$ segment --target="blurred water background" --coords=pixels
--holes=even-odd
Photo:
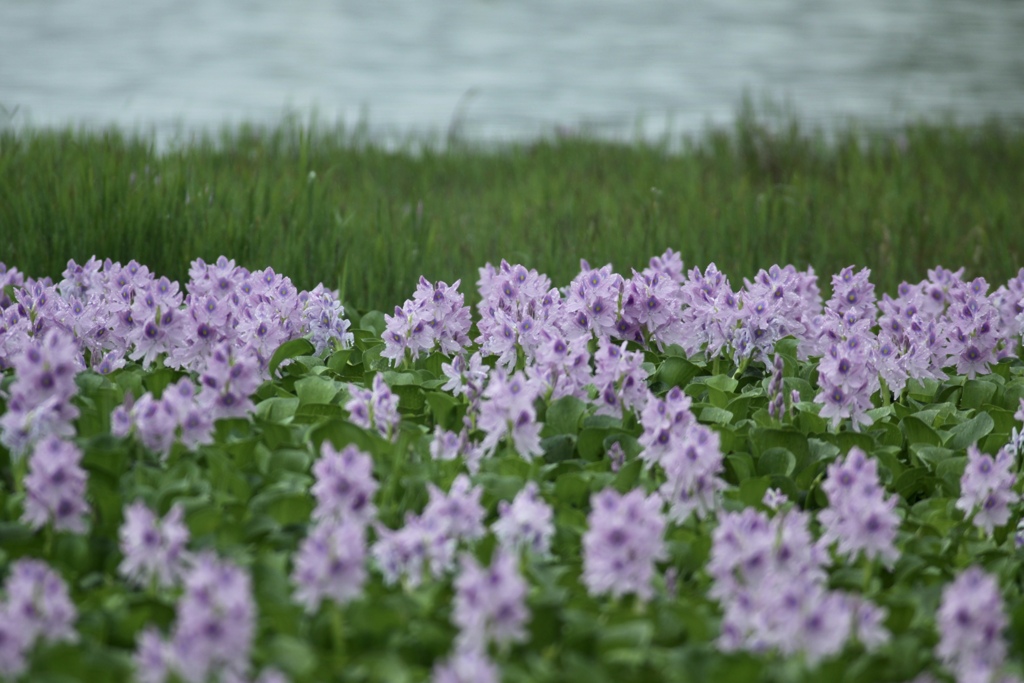
[[[923,118],[975,122],[993,116],[1024,117],[1024,2],[1015,0],[294,0],[0,0],[0,126],[119,126],[170,141],[244,121],[272,125],[286,117],[366,127],[378,136],[457,134],[478,140],[520,140],[553,133],[581,131],[600,136],[658,138],[730,122],[744,96],[781,105],[811,124],[827,127],[852,119],[880,127]]]

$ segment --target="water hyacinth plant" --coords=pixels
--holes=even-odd
[[[879,297],[866,269],[844,268],[822,295],[814,271],[778,266],[759,271],[736,291],[713,265],[685,270],[681,254],[668,250],[628,277],[587,263],[564,288],[522,264],[481,267],[476,311],[465,304],[459,285],[423,280],[393,315],[373,311],[348,319],[337,294],[321,287],[302,292],[273,270],[250,272],[226,258],[193,264],[184,286],[135,263],[70,262],[61,282],[34,279],[4,265],[0,351],[0,675],[15,680],[265,681],[803,681],[1018,680],[1024,673],[1024,601],[1021,597],[1021,436],[1024,420],[1024,270],[999,288],[942,268]]]

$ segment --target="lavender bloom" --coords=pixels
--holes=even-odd
[[[722,603],[724,615],[718,646],[723,651],[745,650],[755,652],[775,649],[784,654],[802,653],[811,666],[839,652],[851,637],[857,637],[870,650],[887,641],[890,635],[880,624],[884,611],[861,599],[827,589],[824,567],[828,556],[822,544],[814,541],[809,530],[809,514],[792,510],[769,520],[765,514],[748,508],[740,512],[723,514],[715,531],[708,571],[714,579],[710,594]]]
[[[14,680],[21,676],[27,668],[27,662],[26,657],[31,647],[31,642],[25,633],[16,617],[10,614],[8,609],[0,606],[0,677],[8,678]]]
[[[854,328],[848,328],[844,339],[831,343],[819,364],[818,383],[821,391],[813,400],[823,405],[819,416],[832,419],[832,429],[836,428],[842,419],[849,418],[855,431],[859,431],[862,425],[871,425],[872,419],[866,414],[873,406],[870,396],[879,386],[877,373],[871,365],[869,353],[872,343],[870,337]]]
[[[534,402],[538,396],[538,389],[535,383],[528,381],[520,371],[509,377],[501,370],[494,370],[484,393],[477,425],[486,435],[481,445],[486,453],[493,453],[502,438],[509,437],[518,453],[527,460],[543,453],[540,442],[541,423],[537,422]]]
[[[829,499],[829,507],[819,512],[818,518],[824,528],[823,544],[838,542],[838,553],[852,560],[862,551],[869,560],[879,557],[890,567],[900,555],[894,543],[900,521],[895,512],[897,500],[895,496],[886,497],[877,472],[877,462],[854,446],[845,459],[832,463],[828,468],[828,475],[822,487]]]
[[[581,271],[570,284],[565,302],[565,314],[578,323],[565,331],[572,337],[596,335],[599,339],[617,336],[616,323],[620,317],[617,303],[624,288],[624,282],[622,276],[613,272],[610,263],[598,269],[592,269],[586,261],[581,260]]]
[[[32,559],[20,559],[13,563],[4,585],[6,600],[0,609],[20,633],[29,650],[38,640],[52,645],[61,642],[74,643],[79,639],[74,627],[78,612],[70,598],[67,586],[62,578],[43,561]]]
[[[365,429],[375,429],[384,439],[396,439],[398,434],[397,430],[401,421],[401,416],[398,410],[399,397],[391,392],[382,374],[378,373],[374,377],[371,390],[353,386],[350,389],[352,397],[344,406],[349,413],[351,422]]]
[[[462,281],[458,280],[450,286],[443,282],[432,283],[421,276],[413,300],[417,305],[431,335],[434,344],[444,354],[450,356],[459,352],[470,343],[468,333],[472,323],[470,309],[464,305],[464,295],[457,290]]]
[[[533,364],[527,366],[526,371],[531,380],[538,382],[547,389],[542,392],[549,401],[570,395],[583,399],[586,399],[586,386],[591,383],[593,374],[590,363],[590,355],[585,338],[569,339],[555,329],[542,329],[539,334],[536,346],[533,350]]]
[[[683,305],[680,317],[684,337],[681,344],[689,356],[703,351],[708,359],[718,357],[732,342],[733,335],[740,319],[739,300],[732,290],[727,277],[717,269],[716,264],[710,263],[702,274],[698,268],[692,269],[680,288]]]
[[[667,557],[663,538],[666,522],[661,512],[662,502],[656,494],[646,498],[640,488],[622,496],[613,489],[606,489],[591,496],[591,512],[588,518],[588,528],[583,537],[583,580],[590,595],[611,594],[614,598],[633,592],[642,600],[648,600],[653,594],[652,581],[656,562]]]
[[[337,293],[327,290],[322,284],[318,284],[302,301],[301,317],[303,334],[308,335],[318,355],[332,348],[348,348],[353,343],[353,336],[349,331],[351,323],[344,316],[346,311],[338,299]]]
[[[472,475],[479,471],[480,462],[483,456],[483,449],[478,445],[470,441],[468,427],[457,433],[445,430],[439,426],[435,426],[433,438],[430,443],[429,452],[434,460],[452,461],[461,457],[464,461],[467,469]]]
[[[724,469],[719,434],[702,424],[694,423],[685,428],[681,436],[673,442],[674,448],[660,459],[668,480],[659,488],[659,493],[669,505],[668,519],[681,524],[694,512],[701,519],[717,507],[717,496],[727,485],[719,476]]]
[[[37,445],[31,456],[28,473],[24,481],[26,492],[24,512],[21,520],[36,530],[51,522],[55,530],[84,534],[87,528],[86,518],[91,509],[85,499],[87,475],[80,465],[82,453],[76,446],[55,437],[47,437]]]
[[[378,539],[370,550],[387,584],[403,579],[413,588],[422,582],[425,569],[429,571],[431,576],[437,578],[453,568],[459,540],[473,541],[485,534],[483,522],[485,511],[480,504],[481,488],[472,486],[467,475],[459,475],[453,483],[447,496],[431,483],[429,487],[429,501],[421,516],[407,514],[405,526],[394,531],[380,525],[375,526]]]
[[[450,363],[442,363],[441,368],[448,381],[441,387],[443,391],[449,392],[456,396],[466,395],[472,403],[479,397],[488,378],[489,368],[483,364],[480,352],[474,352],[467,361],[464,355],[456,355]]]
[[[165,683],[171,675],[171,668],[174,654],[171,646],[162,636],[158,629],[152,626],[147,626],[139,635],[135,653],[132,659],[137,680],[141,683]]]
[[[197,555],[184,580],[185,593],[178,603],[170,644],[169,668],[177,673],[188,683],[203,683],[211,677],[229,672],[241,675],[247,671],[255,626],[256,607],[251,592],[251,579],[242,569],[209,553]]]
[[[531,480],[515,497],[512,503],[502,501],[498,503],[499,517],[492,525],[492,530],[502,546],[513,549],[524,548],[540,555],[549,555],[551,540],[554,534],[553,513],[551,507],[541,498],[537,484]]]
[[[941,638],[936,648],[937,657],[962,681],[991,681],[1003,664],[1007,649],[1002,634],[1008,623],[996,578],[975,566],[964,571],[955,581],[944,588],[937,618]]]
[[[262,381],[260,376],[256,359],[241,356],[229,342],[221,342],[207,358],[206,370],[200,376],[202,389],[197,399],[199,405],[205,408],[213,419],[240,417],[247,417],[255,407],[250,398]]]
[[[140,584],[147,584],[153,582],[162,587],[171,587],[178,583],[184,575],[188,557],[186,549],[190,534],[183,520],[184,509],[179,503],[174,505],[159,523],[156,515],[139,500],[123,509],[125,520],[119,531],[120,547],[123,557],[117,571],[131,581]]]
[[[646,404],[641,413],[640,420],[643,430],[639,442],[643,449],[640,456],[648,466],[660,463],[676,449],[677,443],[683,439],[689,426],[697,422],[690,409],[693,400],[678,387],[673,387],[664,398],[659,399],[648,391]]]
[[[432,672],[431,683],[500,683],[500,674],[498,668],[487,656],[485,652],[471,648],[469,649],[458,649],[448,660],[435,664]]]
[[[499,546],[494,553],[490,567],[482,568],[470,554],[464,554],[461,559],[461,571],[455,581],[455,594],[452,620],[460,630],[458,641],[460,646],[483,651],[491,641],[501,645],[525,641],[527,636],[524,626],[529,616],[525,603],[527,584],[518,571],[516,555]]]
[[[620,346],[613,345],[607,338],[602,337],[594,357],[596,364],[594,383],[599,393],[596,414],[604,414],[621,418],[626,411],[638,411],[646,401],[648,391],[646,383],[647,373],[642,367],[643,355],[638,352],[627,351],[625,342]]]
[[[52,329],[27,343],[13,359],[16,379],[10,388],[7,410],[0,418],[0,442],[8,448],[15,459],[19,458],[39,440],[50,435],[71,438],[75,432],[71,423],[80,414],[70,400],[79,392],[74,378],[83,365],[79,350],[73,339],[63,330]]]
[[[967,465],[961,479],[961,494],[956,504],[956,508],[962,510],[967,516],[973,514],[973,524],[985,531],[986,535],[991,536],[995,527],[1005,525],[1010,517],[1010,507],[1019,501],[1020,497],[1013,489],[1016,482],[1016,476],[1012,470],[1015,464],[1015,455],[1009,447],[1002,448],[996,457],[981,453],[976,444],[967,448],[968,460]]]
[[[300,546],[294,558],[292,580],[296,587],[294,599],[310,613],[315,613],[323,600],[329,599],[341,606],[361,595],[366,578],[365,560],[366,556],[365,526],[356,518],[320,520]]]
[[[319,522],[352,520],[364,527],[376,516],[376,508],[373,503],[373,497],[379,486],[373,476],[373,460],[370,455],[361,451],[354,445],[348,445],[342,451],[338,452],[328,440],[321,445],[321,456],[313,465],[313,473],[317,480],[310,490],[318,503],[311,516]]]
[[[874,285],[869,281],[871,269],[864,268],[854,274],[853,265],[843,269],[837,274],[832,277],[833,296],[825,305],[843,315],[850,313],[857,319],[866,319],[874,322],[877,315],[877,309],[875,303]]]

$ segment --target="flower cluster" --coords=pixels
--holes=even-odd
[[[393,584],[402,577],[411,588],[421,584],[426,570],[436,579],[453,568],[459,541],[475,541],[486,533],[483,521],[485,512],[480,503],[482,488],[472,486],[467,475],[459,475],[453,482],[447,495],[434,485],[429,485],[429,501],[421,515],[407,513],[404,527],[394,530],[375,524],[377,539],[370,551],[387,584]]]
[[[26,494],[22,521],[35,530],[52,523],[54,530],[81,534],[86,532],[90,508],[85,499],[87,474],[81,466],[82,452],[78,447],[51,435],[39,442],[33,451],[29,464],[29,471],[24,480]]]
[[[853,561],[861,552],[869,560],[879,558],[889,566],[893,565],[899,554],[894,541],[901,521],[895,511],[897,500],[896,496],[886,496],[878,476],[877,462],[855,446],[845,458],[830,464],[822,489],[828,496],[830,506],[818,513],[818,519],[824,529],[821,541],[827,545],[837,541],[839,554]]]
[[[80,352],[72,337],[62,329],[51,329],[40,336],[28,340],[13,356],[10,361],[15,371],[15,382],[11,385],[6,411],[0,417],[0,442],[9,449],[15,458],[19,458],[42,438],[52,435],[67,438],[74,436],[75,432],[71,423],[80,413],[71,400],[79,392],[74,377],[83,366]]]
[[[774,649],[785,655],[801,653],[811,666],[839,652],[851,638],[857,638],[869,651],[886,642],[890,635],[882,624],[886,611],[856,596],[827,589],[825,566],[829,557],[823,544],[814,540],[809,528],[810,516],[806,513],[792,510],[770,519],[763,513],[747,508],[742,511],[723,514],[713,535],[711,555],[707,568],[713,580],[710,595],[722,604],[724,613],[718,647],[725,651],[744,650],[754,652]]]
[[[690,410],[691,400],[680,388],[675,387],[662,399],[650,395],[640,417],[644,432],[638,441],[644,449],[640,456],[648,466],[659,464],[666,474],[666,481],[658,491],[669,506],[668,518],[677,523],[682,523],[693,513],[702,518],[717,506],[717,494],[725,488],[725,482],[717,476],[723,471],[723,459],[718,432],[698,423]]]
[[[437,347],[443,354],[450,356],[456,354],[469,344],[468,334],[471,324],[470,308],[464,305],[464,295],[458,291],[460,280],[450,286],[443,282],[433,284],[421,276],[414,296],[401,307],[396,307],[393,316],[385,315],[386,328],[383,334],[385,348],[381,355],[392,360],[396,364],[409,358],[413,360]]]
[[[183,520],[184,508],[176,502],[161,521],[142,501],[137,501],[124,508],[124,522],[119,531],[120,547],[123,557],[118,567],[119,573],[134,583],[145,585],[154,583],[159,586],[166,587],[177,585],[184,576],[190,557],[186,548],[191,535]]]
[[[398,428],[401,421],[401,416],[398,410],[399,397],[392,393],[382,374],[378,373],[374,377],[371,390],[354,385],[350,387],[351,398],[344,406],[352,423],[365,429],[375,430],[386,439],[396,439],[398,435]]]
[[[958,681],[994,681],[1006,658],[1007,646],[1002,634],[1008,623],[996,578],[975,566],[961,573],[954,582],[944,587],[937,617],[940,639],[935,651],[940,660],[954,673]]]
[[[214,677],[218,679],[243,679],[250,667],[250,653],[255,630],[256,607],[252,594],[250,577],[243,569],[210,553],[200,553],[193,558],[183,579],[184,593],[177,604],[175,621],[167,641],[154,626],[148,627],[140,633],[135,656],[137,677],[146,683],[162,683],[175,674],[188,683],[204,683]]]
[[[1010,507],[1020,501],[1020,496],[1013,489],[1016,482],[1016,474],[1012,471],[1016,462],[1015,454],[1010,447],[1003,447],[995,457],[982,453],[975,443],[967,448],[968,460],[960,482],[961,493],[955,506],[967,515],[973,515],[973,524],[984,530],[987,535],[991,536],[995,527],[1005,525],[1009,520],[1011,514]]]
[[[481,446],[487,454],[493,453],[501,440],[507,437],[522,457],[529,459],[542,453],[539,436],[542,426],[537,420],[534,404],[539,392],[537,384],[528,380],[520,371],[508,377],[500,368],[492,372],[480,405],[477,427],[486,433]]]
[[[502,546],[512,549],[524,548],[539,555],[547,555],[550,551],[551,540],[554,534],[553,512],[550,506],[541,497],[536,482],[530,481],[515,497],[510,505],[506,500],[498,503],[499,517],[490,527]]]
[[[312,465],[316,481],[310,490],[317,502],[312,514],[314,525],[295,555],[292,580],[296,587],[294,599],[310,613],[316,612],[324,598],[342,604],[360,596],[366,579],[367,528],[376,518],[376,508],[372,499],[379,486],[373,476],[373,461],[371,456],[351,444],[338,452],[328,440],[321,445],[321,457]]]
[[[42,560],[21,559],[12,563],[4,587],[5,596],[0,603],[0,677],[14,679],[20,677],[27,669],[27,656],[39,644],[73,643],[79,639],[74,627],[78,612],[70,598],[67,586],[61,577]]]
[[[502,547],[498,547],[494,553],[489,567],[483,567],[468,553],[461,556],[461,570],[455,581],[455,596],[452,615],[453,622],[459,628],[458,647],[485,651],[489,642],[504,645],[524,641],[526,637],[525,626],[529,613],[525,603],[527,584],[519,572],[517,555]]]
[[[619,417],[630,411],[637,412],[644,404],[647,396],[646,371],[642,366],[643,353],[626,350],[626,343],[615,345],[606,338],[602,338],[599,342],[598,349],[594,356],[596,365],[593,382],[598,392],[597,408],[596,413]]]
[[[591,595],[609,594],[614,598],[631,593],[643,600],[649,600],[653,594],[652,580],[655,572],[655,563],[667,557],[663,538],[667,522],[661,511],[662,501],[657,495],[645,496],[642,490],[635,489],[624,495],[612,489],[606,489],[591,496],[591,511],[588,517],[588,528],[583,537],[583,581]]]
[[[166,388],[159,400],[148,392],[134,402],[128,396],[125,404],[116,407],[111,416],[112,432],[115,436],[126,436],[134,432],[146,448],[167,458],[176,440],[190,450],[212,443],[214,418],[225,395],[236,399],[241,393],[237,391],[219,394],[212,390],[206,390],[197,394],[195,385],[189,377],[183,377],[176,383]],[[238,399],[244,408],[249,399],[246,395]]]

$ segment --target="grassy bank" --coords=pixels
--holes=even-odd
[[[189,260],[227,254],[249,268],[271,265],[306,288],[320,281],[343,290],[343,298],[355,308],[389,308],[409,296],[420,273],[432,279],[463,279],[472,299],[478,266],[504,258],[537,268],[562,285],[577,271],[579,257],[627,272],[669,246],[681,252],[688,267],[715,262],[739,285],[742,278],[774,263],[812,264],[824,278],[847,264],[868,265],[878,286],[891,292],[901,280],[919,281],[933,265],[961,266],[998,284],[1024,265],[1024,192],[1024,128],[994,124],[976,129],[920,124],[889,134],[841,133],[829,142],[795,124],[773,132],[748,115],[731,131],[708,132],[673,153],[659,145],[626,145],[587,139],[559,139],[493,151],[459,144],[442,151],[422,146],[393,151],[338,130],[319,130],[286,125],[270,130],[241,129],[176,151],[158,154],[150,141],[111,132],[0,131],[0,260],[31,274],[58,276],[69,258],[107,257],[124,262],[133,258],[184,282]]]

